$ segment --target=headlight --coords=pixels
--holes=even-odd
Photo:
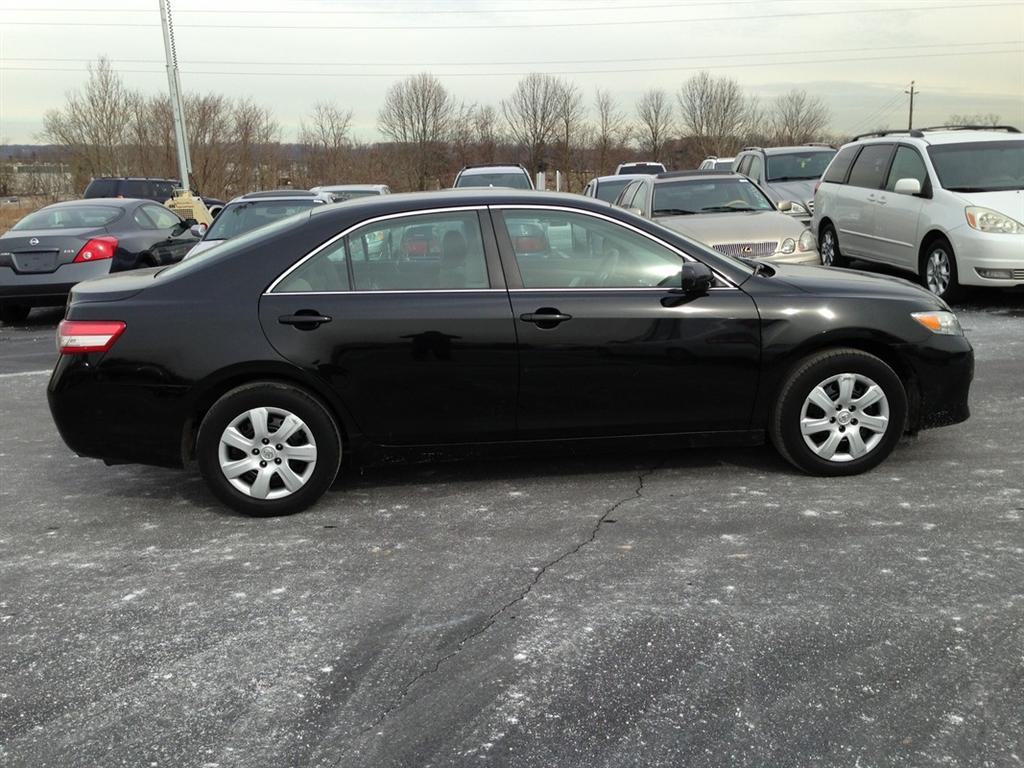
[[[786,254],[791,254],[795,251],[796,247],[796,242],[791,238],[787,238],[782,241],[779,248],[779,252]]]
[[[981,207],[969,206],[965,211],[968,224],[974,229],[985,232],[997,233],[1024,234],[1024,225],[1011,218],[993,210]]]
[[[810,229],[805,229],[801,234],[798,241],[798,250],[805,252],[817,250],[817,243],[813,233]]]
[[[933,311],[931,312],[922,312],[912,313],[911,315],[916,321],[936,334],[945,335],[963,335],[962,329],[954,313],[946,311]]]

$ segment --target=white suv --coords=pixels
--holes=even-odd
[[[814,220],[822,261],[827,266],[843,266],[850,257],[885,264],[915,273],[928,290],[947,300],[955,297],[961,285],[1004,287],[1024,286],[1024,135],[1012,127],[945,126],[937,128],[898,132],[888,131],[858,137],[840,149],[826,170],[814,196]]]

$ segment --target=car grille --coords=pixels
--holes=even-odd
[[[767,242],[739,243],[718,244],[713,246],[715,250],[726,255],[737,257],[759,258],[772,255],[776,250],[778,245],[777,241],[771,241]]]
[[[1024,269],[1016,269],[1012,271],[1013,279],[1018,280],[1024,280]]]

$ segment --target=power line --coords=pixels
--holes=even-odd
[[[522,13],[548,13],[619,10],[678,8],[679,2],[626,5],[602,5],[576,6],[557,8],[517,8],[469,9],[465,8],[420,10],[416,9],[356,9],[334,10],[291,9],[244,10],[245,16],[282,14],[291,15],[420,15],[449,14],[470,15]],[[131,13],[152,14],[155,10],[146,8],[133,9],[127,8],[39,8],[26,7],[5,9],[11,12],[108,13]],[[176,8],[175,13],[180,16],[186,14],[238,14],[238,9],[186,9]],[[721,0],[708,0],[704,2],[687,3],[688,6],[722,6]],[[758,0],[741,0],[735,3],[723,3],[727,5],[752,4]]]
[[[872,110],[855,125],[854,133],[859,132],[861,129],[869,127],[869,124],[879,119],[883,114],[887,115],[897,106],[901,105],[902,101],[902,92],[894,96],[889,98],[880,106]]]
[[[962,10],[963,5],[935,5],[931,6],[848,10],[761,14],[756,15],[703,17],[683,19],[653,19],[641,20],[633,19],[609,21],[582,21],[537,23],[452,25],[404,25],[400,26],[354,25],[335,26],[325,25],[260,25],[207,23],[179,24],[179,28],[229,29],[335,31],[409,31],[446,30],[450,31],[487,29],[492,30],[612,26],[660,25],[726,21],[733,22],[788,18],[826,17],[848,15],[885,14],[947,10]],[[145,23],[118,22],[112,23],[84,22],[14,21],[3,23],[7,25],[98,27],[119,27],[142,28],[153,27],[158,25]],[[1013,6],[1018,8],[1019,2],[972,3],[971,9]]]
[[[971,51],[867,57],[833,58],[829,59],[739,63],[714,65],[715,70],[726,69],[774,66],[839,63],[965,56],[980,56],[1024,53],[1024,49]],[[566,75],[693,71],[710,68],[704,65],[686,67],[570,70],[547,72],[528,71],[506,72],[464,72],[444,73],[439,77],[495,77],[524,76],[530,74]],[[186,73],[196,75],[219,75],[264,77],[271,76],[311,78],[316,77],[340,78],[405,77],[414,72],[355,73],[256,71],[225,71],[184,69]],[[14,67],[3,67],[2,71],[65,72],[80,72],[82,68]],[[122,70],[117,72],[150,74],[161,72],[158,70],[136,69]]]
[[[418,61],[404,63],[416,67],[445,66],[538,66],[570,64],[604,64],[637,63],[656,61],[681,61],[749,58],[749,53],[738,53],[704,56],[668,57],[664,56],[611,59],[607,58],[591,59],[570,59],[535,61]],[[836,54],[879,51],[933,48],[1016,45],[1020,40],[982,41],[959,43],[941,43],[892,46],[873,46],[857,48],[835,48],[795,51],[791,49],[776,51],[759,51],[758,56],[807,55],[826,53]],[[401,66],[402,62],[373,63],[364,61],[352,62],[308,62],[252,60],[189,60],[192,65],[292,66],[307,67],[356,66],[360,67]],[[158,59],[129,59],[111,58],[111,62],[157,64],[163,62]],[[47,57],[47,62],[89,62],[94,60],[87,58],[57,58]],[[39,56],[29,57],[2,57],[0,61],[38,61]],[[767,66],[774,62],[761,62]]]

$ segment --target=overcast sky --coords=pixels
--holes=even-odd
[[[653,86],[673,91],[699,68],[737,79],[747,92],[767,100],[796,86],[825,99],[832,111],[832,129],[839,133],[907,123],[907,98],[903,93],[913,79],[921,91],[915,102],[915,125],[942,123],[952,113],[997,113],[1008,123],[1024,127],[1024,0],[848,0],[842,3],[802,0],[259,0],[171,0],[182,83],[186,90],[247,96],[273,108],[287,141],[293,139],[300,120],[316,101],[333,101],[354,111],[355,136],[365,140],[377,139],[376,114],[387,86],[402,75],[433,71],[460,100],[497,105],[522,74],[535,71],[562,74],[577,83],[591,99],[596,87],[609,88],[630,113],[638,94]],[[107,54],[130,87],[154,94],[167,91],[157,0],[0,0],[0,143],[34,143],[45,111],[62,106],[65,93],[82,85],[88,61]]]

